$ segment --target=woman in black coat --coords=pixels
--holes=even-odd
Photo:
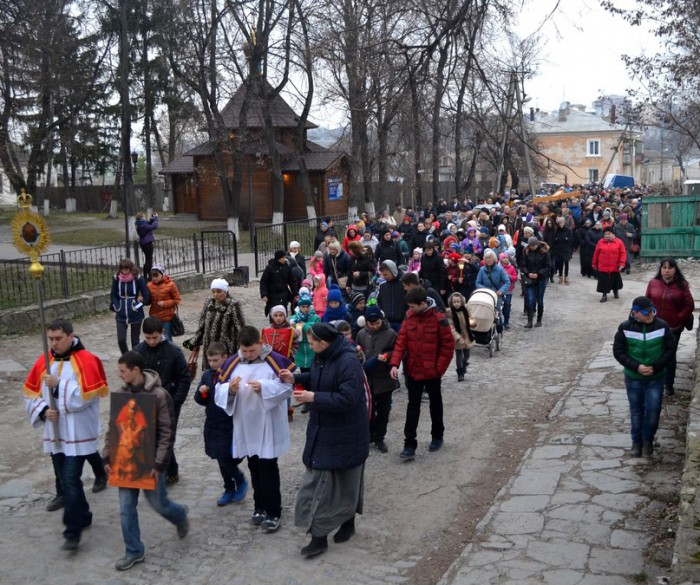
[[[582,276],[588,276],[584,271],[584,259],[586,252],[586,237],[592,225],[591,220],[587,218],[584,222],[577,227],[574,232],[574,248],[578,249],[580,261],[580,271]],[[592,256],[589,260],[592,261]]]
[[[446,293],[446,286],[447,274],[445,265],[443,259],[434,247],[430,242],[426,244],[424,253],[421,258],[421,266],[419,273],[421,279],[429,281],[431,286],[440,292],[443,297],[443,301]]]
[[[555,269],[558,273],[558,283],[569,285],[569,263],[573,253],[574,241],[573,231],[566,226],[564,217],[558,217],[556,223],[556,229],[551,242],[551,253],[554,257]]]
[[[404,259],[399,244],[394,241],[392,237],[392,231],[389,229],[383,232],[375,251],[375,257],[379,266],[380,264],[386,260],[391,260],[398,266],[404,264]]]
[[[582,275],[589,277],[597,278],[596,272],[592,267],[593,256],[598,242],[603,236],[602,226],[601,222],[596,222],[594,226],[588,230],[581,254]]]
[[[295,513],[295,525],[306,529],[312,536],[311,542],[300,551],[303,557],[311,557],[327,550],[327,535],[333,530],[340,527],[334,538],[336,543],[348,541],[355,533],[355,513],[362,513],[363,480],[364,464],[369,452],[369,411],[364,374],[354,347],[329,323],[315,323],[308,334],[309,344],[316,355],[309,372],[293,374],[287,370],[280,371],[280,380],[302,386],[304,390],[295,388],[294,396],[297,401],[308,405],[310,414],[302,459],[306,469],[297,497]]]

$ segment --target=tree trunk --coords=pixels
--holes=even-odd
[[[129,38],[127,0],[119,0],[120,29],[119,46],[119,69],[118,78],[121,107],[121,146],[120,150],[123,166],[123,180],[125,213],[129,218],[129,226],[128,240],[133,241],[136,235],[134,230],[132,231],[134,208],[134,196],[130,141],[131,137],[131,118],[130,105],[129,82],[130,47]]]
[[[422,187],[421,183],[422,175],[421,173],[422,155],[420,124],[420,109],[418,91],[418,84],[415,76],[415,72],[410,72],[409,81],[411,93],[411,110],[412,136],[414,160],[414,179],[416,187],[416,206],[418,211],[423,208]]]

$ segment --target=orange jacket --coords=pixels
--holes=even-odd
[[[172,321],[177,305],[182,301],[176,285],[168,276],[163,276],[160,282],[157,284],[151,281],[148,282],[148,286],[151,296],[151,302],[149,315],[157,318],[162,322],[168,322]],[[162,300],[163,306],[158,305]]]

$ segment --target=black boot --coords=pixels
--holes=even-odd
[[[466,369],[464,368],[457,368],[458,383],[459,382],[461,382],[465,380],[464,374]]]
[[[319,537],[312,537],[312,538],[309,544],[301,549],[301,555],[306,558],[312,557],[322,553],[326,551],[328,547],[327,536]]]
[[[533,313],[529,311],[528,312],[527,319],[527,323],[525,326],[525,328],[530,329],[533,327]]]
[[[355,518],[354,516],[348,520],[341,525],[339,529],[334,536],[333,539],[335,543],[342,543],[348,541],[355,533]]]
[[[601,298],[600,301],[602,303],[606,302],[607,300],[607,294],[605,293],[603,293]]]
[[[614,297],[615,299],[619,299],[619,292],[616,290],[613,291]]]
[[[541,327],[542,325],[543,311],[540,311],[538,308],[537,320],[535,326],[536,327]]]
[[[633,442],[632,446],[630,450],[630,456],[633,457],[638,458],[636,457],[641,457],[642,453],[642,444],[640,443]]]
[[[643,441],[643,443],[641,449],[641,456],[647,458],[652,456],[654,448],[653,447],[653,441]]]

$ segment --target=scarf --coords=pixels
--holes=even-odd
[[[461,335],[464,333],[461,330],[461,325],[459,317],[459,314],[462,313],[465,319],[465,323],[469,324],[468,323],[469,316],[466,308],[463,304],[459,309],[455,309],[452,305],[450,308],[452,313],[452,319],[455,330]]]
[[[135,277],[133,273],[129,272],[128,274],[124,274],[120,271],[117,275],[119,282],[126,283],[131,282],[133,281]]]

